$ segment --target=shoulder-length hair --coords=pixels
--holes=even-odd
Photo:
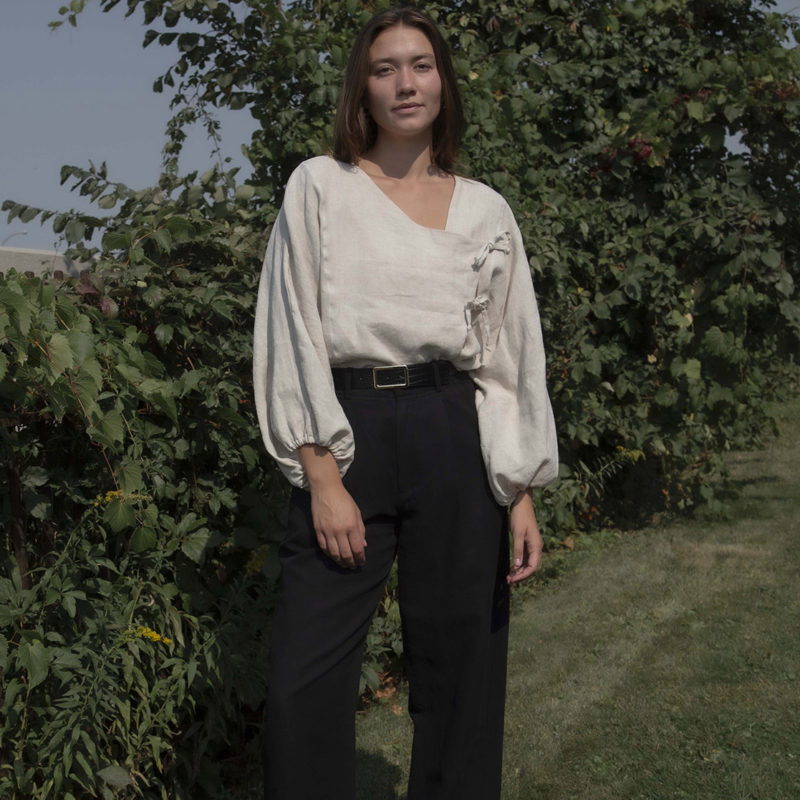
[[[435,23],[427,14],[413,7],[407,6],[385,10],[373,16],[356,38],[347,65],[338,103],[334,126],[333,154],[336,159],[355,165],[362,155],[373,146],[377,138],[377,125],[365,111],[364,102],[369,69],[369,49],[381,32],[396,26],[416,27],[427,37],[433,49],[436,65],[442,84],[441,110],[432,126],[432,160],[441,169],[447,172],[452,171],[463,131],[464,121],[461,101],[448,47]]]

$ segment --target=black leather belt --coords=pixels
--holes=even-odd
[[[380,390],[440,386],[449,383],[452,377],[457,371],[449,361],[435,361],[419,364],[382,366],[362,368],[351,368],[335,367],[331,369],[335,389],[346,391],[352,389],[371,389]]]

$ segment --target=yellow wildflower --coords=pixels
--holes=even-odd
[[[129,641],[137,638],[141,638],[163,643],[168,645],[173,643],[169,637],[164,636],[147,626],[140,625],[135,627],[127,629],[124,634],[124,640]]]
[[[261,571],[263,565],[269,548],[269,544],[264,544],[252,551],[252,552],[245,567],[245,573],[249,576],[254,575]]]
[[[640,460],[645,459],[645,453],[639,449],[628,449],[621,445],[618,445],[616,449],[619,456],[623,459],[631,463],[635,463]]]

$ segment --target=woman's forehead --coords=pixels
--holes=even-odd
[[[399,24],[382,31],[375,39],[369,49],[370,60],[399,55],[406,56],[418,56],[433,55],[433,46],[425,33],[416,27]]]

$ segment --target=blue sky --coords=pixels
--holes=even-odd
[[[58,8],[68,0],[3,0],[0,14],[0,136],[0,200],[11,199],[44,208],[63,210],[74,207],[89,211],[92,204],[59,184],[61,166],[68,163],[80,166],[107,161],[110,178],[138,189],[154,184],[159,176],[165,125],[170,116],[169,95],[152,93],[152,82],[175,61],[171,49],[154,44],[144,50],[141,45],[144,29],[141,14],[125,19],[125,3],[107,13],[101,13],[98,5],[90,0],[75,29],[67,24],[51,32],[47,22],[58,18]],[[0,214],[0,241],[10,246],[52,250],[56,238],[47,222],[43,228],[38,221],[6,224],[7,213]],[[255,123],[245,110],[223,116],[223,154],[245,169],[247,163],[241,153],[240,144],[248,141]],[[198,128],[188,143],[181,161],[182,171],[208,168],[213,162],[204,132]]]
[[[0,149],[0,200],[9,199],[55,210],[65,210],[73,207],[89,211],[91,204],[58,183],[62,164],[87,165],[89,161],[108,163],[110,177],[137,189],[154,184],[158,177],[170,94],[153,94],[152,82],[174,62],[172,50],[155,44],[145,49],[140,46],[144,31],[140,11],[134,19],[124,19],[125,3],[105,14],[90,0],[75,29],[66,24],[52,32],[46,23],[58,18],[58,8],[67,0],[3,0],[0,16]],[[47,224],[6,222],[6,213],[0,216],[0,245],[40,249],[65,249]],[[239,146],[249,140],[254,124],[246,110],[222,115],[223,155],[232,157],[232,163],[247,168]],[[200,129],[190,139],[181,161],[181,170],[206,169],[212,162],[210,147]],[[776,10],[800,13],[800,0],[779,0]]]

